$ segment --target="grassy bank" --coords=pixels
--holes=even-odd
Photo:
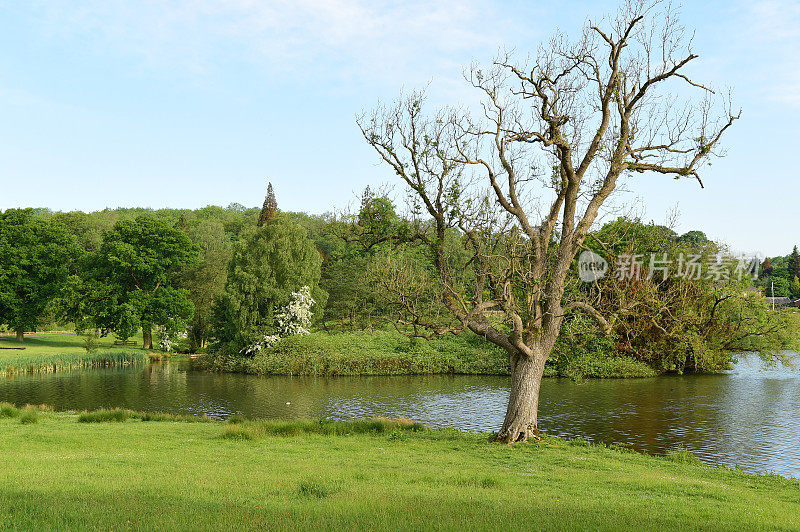
[[[395,331],[376,330],[331,334],[319,331],[307,336],[294,336],[281,341],[252,358],[220,355],[200,357],[195,361],[200,369],[257,374],[304,375],[387,375],[454,373],[459,374],[508,374],[508,361],[504,352],[474,334],[450,335],[428,341],[420,339],[411,339]]]
[[[47,373],[56,371],[125,365],[144,363],[149,359],[148,352],[135,346],[113,346],[114,337],[97,338],[96,351],[89,353],[85,350],[83,338],[74,334],[53,334],[43,333],[28,335],[24,342],[17,342],[13,336],[0,337],[0,353],[0,375],[23,373]]]
[[[797,530],[800,511],[800,488],[796,481],[699,465],[688,455],[676,455],[674,461],[553,438],[544,444],[501,445],[488,442],[488,437],[451,431],[420,430],[418,426],[379,421],[353,423],[297,422],[187,423],[179,421],[145,422],[133,416],[122,422],[78,423],[78,416],[40,411],[35,422],[22,423],[19,417],[0,417],[0,529],[245,529],[261,527],[272,529],[502,529],[611,530],[635,528],[645,530],[697,529],[734,530],[750,529]]]
[[[266,375],[314,375],[319,376],[354,375],[455,374],[509,375],[508,355],[503,350],[474,334],[448,335],[428,341],[420,339],[410,339],[395,331],[377,330],[331,334],[319,331],[307,336],[296,336],[285,339],[252,358],[226,355],[211,355],[198,358],[194,363],[198,369]],[[654,372],[644,364],[622,357],[610,357],[583,352],[571,358],[563,357],[547,367],[547,376],[565,376],[574,378],[595,377],[601,378],[654,376]]]

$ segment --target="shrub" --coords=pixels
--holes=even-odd
[[[0,419],[5,417],[10,418],[17,418],[20,414],[20,410],[12,404],[3,402],[4,403],[0,403]]]
[[[38,422],[38,416],[39,410],[34,407],[29,407],[22,410],[20,416],[20,423],[25,424],[33,424]]]
[[[78,422],[83,423],[119,422],[125,422],[131,417],[131,413],[126,410],[115,408],[117,409],[102,409],[91,412],[84,412],[79,415]]]
[[[83,346],[86,353],[91,354],[95,353],[97,351],[99,343],[98,340],[98,336],[96,332],[88,333],[82,335],[83,339]]]
[[[599,356],[585,355],[579,358],[571,360],[569,364],[565,365],[559,375],[577,380],[585,378],[635,378],[652,377],[656,375],[654,370],[644,363],[625,356]]]
[[[613,339],[589,328],[585,330],[576,325],[576,332],[569,334],[562,334],[558,339],[553,352],[546,365],[546,376],[559,376],[579,380],[585,378],[627,378],[650,377],[655,376],[656,372],[647,364],[617,352]]]

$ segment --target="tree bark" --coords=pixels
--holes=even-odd
[[[24,340],[24,329],[21,327],[17,327],[16,330],[16,341],[21,342],[25,341]]]
[[[143,326],[143,348],[153,350],[152,337],[152,330],[150,326]]]
[[[546,358],[543,353],[534,352],[533,357],[522,354],[512,355],[512,381],[507,410],[503,425],[497,436],[497,440],[509,443],[526,441],[530,438],[538,438],[539,433],[537,423],[538,407],[540,386],[544,370],[544,363]]]

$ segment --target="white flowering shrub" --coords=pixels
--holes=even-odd
[[[241,353],[249,356],[253,356],[265,348],[274,344],[282,339],[290,336],[310,334],[311,321],[313,314],[310,309],[315,302],[311,296],[310,287],[306,286],[291,294],[291,298],[288,304],[281,308],[275,316],[276,334],[266,335],[259,341],[243,349]]]
[[[172,352],[178,344],[180,340],[185,339],[187,335],[186,331],[173,331],[172,328],[164,326],[159,326],[156,330],[157,337],[159,338],[158,345],[159,350],[166,352]]]
[[[279,341],[281,337],[277,335],[265,335],[262,339],[251,345],[241,350],[241,353],[249,356],[253,356],[259,352],[263,349],[270,346]]]
[[[276,325],[280,338],[297,335],[310,335],[311,319],[313,315],[310,309],[315,302],[311,296],[309,286],[304,286],[298,291],[292,293],[290,302],[285,306],[276,315]]]

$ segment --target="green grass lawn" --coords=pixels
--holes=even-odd
[[[34,373],[142,362],[147,359],[147,351],[141,350],[141,336],[134,338],[137,342],[138,346],[113,346],[114,336],[98,338],[96,352],[89,353],[84,349],[84,338],[74,334],[33,333],[26,336],[24,342],[17,342],[13,335],[0,336],[0,348],[11,348],[24,347],[24,350],[12,349],[0,349],[0,375],[7,374],[30,372]]]
[[[44,412],[29,415],[25,424],[21,413],[0,420],[0,529],[244,529],[264,527],[272,529],[512,529],[517,530],[634,529],[797,530],[800,526],[800,487],[797,482],[771,476],[756,476],[733,470],[681,462],[560,440],[510,446],[489,443],[487,436],[448,431],[418,430],[383,423],[247,422],[234,426],[221,423],[145,422],[133,417],[124,422],[79,423],[77,415]],[[111,420],[115,416],[88,416],[83,421]]]

